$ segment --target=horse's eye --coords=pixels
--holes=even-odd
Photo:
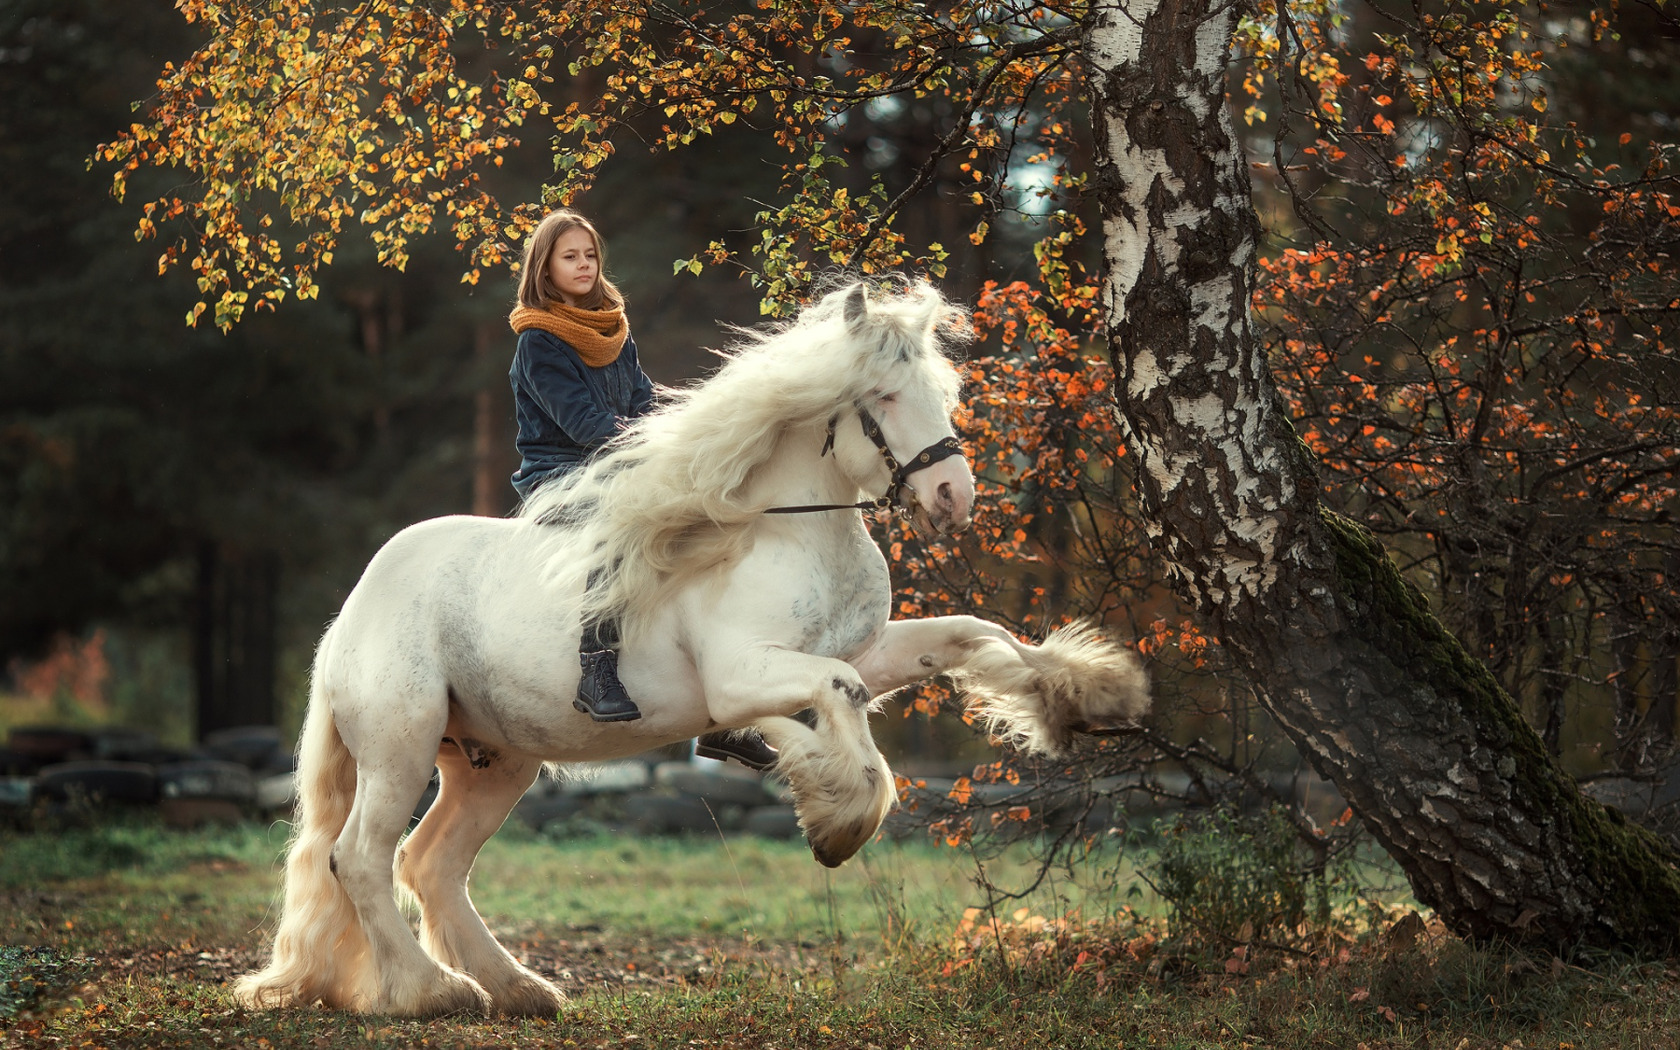
[[[879,396],[878,400],[880,404],[891,404],[895,402],[897,398],[896,393],[884,393]]]

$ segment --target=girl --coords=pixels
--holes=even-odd
[[[595,227],[579,213],[564,208],[545,216],[526,243],[518,289],[518,304],[508,320],[519,337],[510,374],[515,403],[521,465],[510,480],[523,500],[544,482],[578,468],[652,404],[652,384],[641,368],[624,310],[625,298],[603,272],[605,246]],[[581,676],[574,707],[599,722],[638,720],[642,713],[621,684],[617,672],[618,624],[608,620],[584,625],[580,646]],[[733,757],[752,768],[765,768],[777,757],[755,734],[743,737],[719,733],[700,738],[696,753],[711,758]]]

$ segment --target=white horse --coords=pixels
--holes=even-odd
[[[861,283],[826,297],[781,330],[745,335],[716,374],[639,421],[589,467],[542,489],[514,519],[447,517],[405,528],[377,553],[319,645],[299,752],[296,824],[286,864],[282,912],[269,965],[240,979],[234,993],[248,1006],[313,1005],[411,1017],[466,1011],[552,1016],[562,1001],[557,988],[516,961],[490,934],[466,894],[473,859],[547,763],[590,762],[627,756],[718,729],[757,728],[776,749],[812,852],[824,865],[839,865],[869,841],[896,800],[893,777],[866,722],[873,698],[934,675],[952,675],[998,734],[1031,749],[1057,751],[1082,727],[1133,719],[1148,706],[1146,681],[1130,652],[1083,628],[1065,628],[1036,647],[985,620],[962,616],[891,622],[888,568],[856,508],[860,496],[890,487],[923,525],[951,534],[969,525],[974,486],[949,422],[960,380],[941,343],[967,332],[967,318],[923,282],[871,297]],[[622,679],[644,714],[632,723],[598,724],[573,709],[581,616],[623,616]],[[406,841],[402,834],[435,766],[441,776],[437,799]],[[420,908],[418,939],[394,899],[394,880],[411,891]]]

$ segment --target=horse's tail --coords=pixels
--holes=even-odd
[[[1038,647],[991,636],[977,640],[961,664],[950,672],[975,712],[995,734],[1026,750],[1048,754],[1064,752],[1076,732],[1130,723],[1146,713],[1150,705],[1149,681],[1134,653],[1088,624],[1073,623],[1056,630]]]
[[[318,654],[312,682],[311,698],[298,746],[294,824],[285,867],[282,909],[269,964],[238,979],[232,993],[242,1004],[253,1007],[311,1005],[318,1001],[335,1008],[352,1007],[371,968],[370,948],[351,901],[336,878],[332,849],[346,823],[355,792],[356,766],[334,722],[322,680],[322,662]]]

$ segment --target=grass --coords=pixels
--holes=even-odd
[[[988,903],[974,884],[977,862],[963,851],[879,841],[838,871],[820,868],[800,845],[748,839],[634,839],[604,835],[557,841],[510,829],[490,842],[474,874],[475,900],[504,943],[562,984],[571,1000],[557,1019],[512,1021],[459,1017],[418,1022],[305,1010],[251,1012],[232,1006],[223,982],[258,961],[284,829],[252,827],[188,833],[141,825],[0,836],[0,1046],[13,1047],[478,1047],[565,1048],[727,1047],[886,1050],[902,1047],[1027,1048],[1387,1048],[1628,1050],[1680,1046],[1680,976],[1665,963],[1607,958],[1576,966],[1467,944],[1417,921],[1389,932],[1384,910],[1366,904],[1288,950],[1198,946],[1175,936],[1159,919],[1120,906],[1131,874],[1108,866],[1062,875],[1027,900]],[[1005,886],[1024,877],[1031,859],[1019,850],[988,863],[986,873]]]
[[[841,869],[823,869],[800,843],[748,838],[642,838],[604,833],[550,840],[510,823],[481,852],[472,879],[474,902],[499,935],[517,939],[580,932],[644,938],[711,936],[792,942],[913,937],[953,927],[964,909],[986,899],[974,884],[976,864],[963,853],[918,843],[877,842]],[[286,826],[245,826],[184,832],[140,821],[46,834],[0,834],[0,898],[15,906],[0,909],[0,944],[45,944],[70,952],[115,950],[139,938],[226,943],[257,939],[277,891]],[[1055,878],[1027,901],[1035,908],[1062,911],[1113,896],[1086,882]],[[1006,886],[1026,882],[1032,864],[1024,850],[985,865],[986,874]]]
[[[553,848],[532,850],[536,836],[507,828],[487,845],[472,885],[481,910],[545,928],[588,926],[664,935],[723,934],[796,941],[848,936],[878,939],[949,930],[967,907],[983,903],[986,897],[974,884],[980,870],[997,882],[1012,886],[1027,883],[1032,865],[1026,851],[1016,851],[979,869],[970,855],[922,843],[877,842],[839,870],[816,865],[804,844],[746,837],[638,838],[605,834],[563,840]],[[1036,908],[1095,907],[1102,892],[1091,878],[1076,880],[1057,877],[1029,898]]]

